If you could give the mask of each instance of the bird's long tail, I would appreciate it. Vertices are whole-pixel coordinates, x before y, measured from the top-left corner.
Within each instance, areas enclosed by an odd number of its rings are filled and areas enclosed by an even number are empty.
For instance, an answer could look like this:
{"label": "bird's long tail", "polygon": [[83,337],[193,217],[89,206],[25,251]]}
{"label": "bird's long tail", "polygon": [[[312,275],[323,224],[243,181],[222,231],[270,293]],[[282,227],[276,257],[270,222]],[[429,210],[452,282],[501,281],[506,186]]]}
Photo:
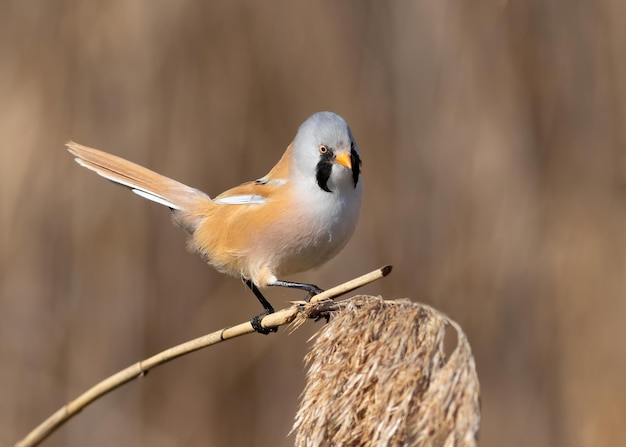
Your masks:
{"label": "bird's long tail", "polygon": [[[108,153],[69,141],[66,145],[70,153],[75,156],[75,161],[80,165],[95,172],[99,175],[113,182],[127,187],[140,196],[170,208],[179,216],[189,216],[189,212],[198,208],[200,204],[212,204],[211,199],[205,193],[143,167],[139,165]],[[178,222],[185,227],[194,227],[197,222],[184,222],[184,218],[182,222]]]}

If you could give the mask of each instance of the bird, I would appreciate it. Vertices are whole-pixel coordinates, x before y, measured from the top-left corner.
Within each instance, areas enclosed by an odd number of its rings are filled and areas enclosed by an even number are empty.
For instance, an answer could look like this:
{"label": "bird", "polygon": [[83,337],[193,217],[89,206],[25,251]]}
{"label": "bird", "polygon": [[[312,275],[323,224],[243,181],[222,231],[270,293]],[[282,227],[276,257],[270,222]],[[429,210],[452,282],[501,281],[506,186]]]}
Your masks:
{"label": "bird", "polygon": [[65,144],[78,164],[117,184],[122,185],[141,197],[163,205],[171,210],[174,222],[188,233],[188,247],[199,254],[219,272],[242,279],[264,308],[263,312],[249,320],[254,330],[260,333],[276,332],[277,328],[267,328],[261,325],[261,319],[275,310],[261,292],[261,288],[275,286],[299,289],[307,292],[306,300],[323,291],[317,285],[281,280],[285,276],[302,272],[321,266],[340,252],[354,233],[359,217],[363,191],[362,164],[358,146],[347,122],[336,113],[325,111],[313,114],[300,125],[294,138],[273,168],[263,177],[236,186],[212,198],[203,192],[117,156],[70,141]]}

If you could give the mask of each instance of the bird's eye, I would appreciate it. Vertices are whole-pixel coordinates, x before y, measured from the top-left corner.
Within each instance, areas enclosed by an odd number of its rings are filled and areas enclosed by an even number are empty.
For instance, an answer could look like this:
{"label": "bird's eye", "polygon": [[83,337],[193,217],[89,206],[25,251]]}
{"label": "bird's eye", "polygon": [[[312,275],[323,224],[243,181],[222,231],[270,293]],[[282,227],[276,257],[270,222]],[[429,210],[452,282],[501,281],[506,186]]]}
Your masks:
{"label": "bird's eye", "polygon": [[326,154],[328,151],[328,147],[322,144],[322,145],[319,146],[319,152],[322,154]]}

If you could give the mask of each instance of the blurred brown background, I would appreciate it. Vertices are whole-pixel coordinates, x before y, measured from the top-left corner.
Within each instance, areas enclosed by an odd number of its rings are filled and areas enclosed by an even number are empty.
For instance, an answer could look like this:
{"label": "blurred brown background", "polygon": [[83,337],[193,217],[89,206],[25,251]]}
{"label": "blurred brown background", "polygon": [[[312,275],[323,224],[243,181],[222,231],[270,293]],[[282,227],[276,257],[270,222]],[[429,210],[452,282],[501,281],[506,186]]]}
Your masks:
{"label": "blurred brown background", "polygon": [[[238,280],[221,276],[185,250],[185,234],[171,225],[168,211],[109,184],[77,166],[62,146],[67,138],[115,153],[215,195],[230,186],[264,175],[278,159],[303,120],[317,110],[333,110],[349,120],[364,158],[365,200],[357,233],[342,254],[319,270],[296,277],[327,287],[387,263],[395,264],[393,275],[363,292],[426,302],[447,313],[464,327],[473,346],[482,388],[482,446],[605,446],[626,444],[626,290],[626,3],[620,0],[578,1],[559,0],[503,1],[320,2],[6,1],[0,2],[0,445],[11,445],[65,402],[113,372],[169,346],[247,318],[259,311],[259,304]],[[179,359],[106,396],[52,435],[45,446],[197,446],[291,446],[288,435],[302,387],[306,341],[319,325],[310,324],[298,333],[246,337]],[[267,295],[277,307],[300,294],[273,288]]]}

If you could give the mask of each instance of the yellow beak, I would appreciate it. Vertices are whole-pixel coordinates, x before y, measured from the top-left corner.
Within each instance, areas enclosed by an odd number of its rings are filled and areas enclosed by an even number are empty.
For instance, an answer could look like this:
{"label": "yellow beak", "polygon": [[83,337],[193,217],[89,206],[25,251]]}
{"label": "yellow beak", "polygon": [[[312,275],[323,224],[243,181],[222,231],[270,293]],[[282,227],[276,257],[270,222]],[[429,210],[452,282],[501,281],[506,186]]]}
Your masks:
{"label": "yellow beak", "polygon": [[350,154],[346,152],[341,153],[335,157],[336,162],[345,167],[351,170],[352,169],[352,165],[351,161]]}

